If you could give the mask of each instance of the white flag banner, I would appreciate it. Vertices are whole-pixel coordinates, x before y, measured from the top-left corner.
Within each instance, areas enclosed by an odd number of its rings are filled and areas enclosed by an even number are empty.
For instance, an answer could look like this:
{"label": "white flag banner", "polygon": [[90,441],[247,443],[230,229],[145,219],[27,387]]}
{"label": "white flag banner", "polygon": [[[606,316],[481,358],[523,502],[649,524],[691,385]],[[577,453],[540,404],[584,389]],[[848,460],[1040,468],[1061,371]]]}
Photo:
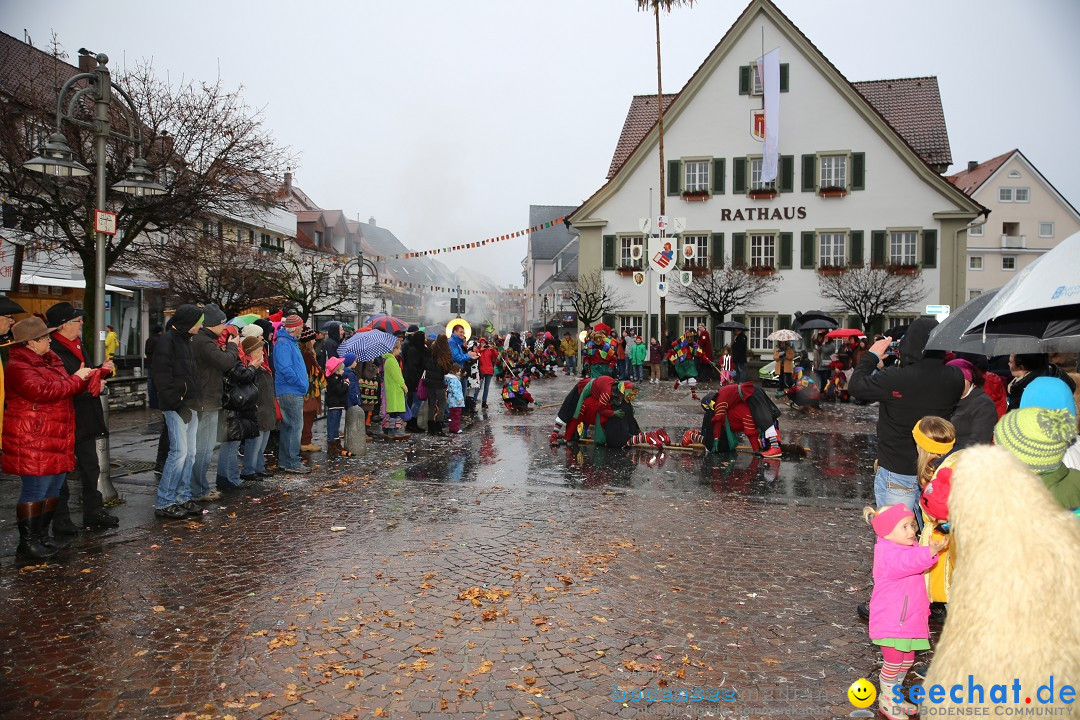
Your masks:
{"label": "white flag banner", "polygon": [[765,133],[761,179],[761,183],[774,182],[778,174],[778,161],[780,82],[780,67],[779,48],[767,53],[757,61],[758,73],[762,80],[764,97]]}

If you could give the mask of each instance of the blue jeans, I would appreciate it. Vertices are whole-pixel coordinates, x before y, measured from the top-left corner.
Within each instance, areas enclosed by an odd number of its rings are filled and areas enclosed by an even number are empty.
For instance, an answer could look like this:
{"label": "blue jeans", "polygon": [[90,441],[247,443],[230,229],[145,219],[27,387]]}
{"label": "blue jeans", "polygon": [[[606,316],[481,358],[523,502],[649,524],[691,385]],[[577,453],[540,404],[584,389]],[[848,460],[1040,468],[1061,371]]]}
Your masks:
{"label": "blue jeans", "polygon": [[489,374],[481,376],[481,385],[483,390],[481,404],[486,406],[488,399],[490,384],[493,376]]}
{"label": "blue jeans", "polygon": [[734,363],[734,379],[736,383],[741,383],[746,381],[746,363],[742,364]]}
{"label": "blue jeans", "polygon": [[198,413],[192,412],[191,422],[185,423],[176,411],[164,411],[163,415],[169,437],[169,450],[159,482],[155,504],[155,509],[161,509],[192,499],[191,490],[192,469],[195,457],[196,438],[198,427]]}
{"label": "blue jeans", "polygon": [[576,356],[566,356],[564,360],[565,370],[570,374],[576,374]]}
{"label": "blue jeans", "polygon": [[284,394],[278,396],[282,417],[279,435],[279,465],[283,468],[289,468],[294,469],[302,466],[300,458],[300,440],[303,424],[303,395],[297,394]]}
{"label": "blue jeans", "polygon": [[417,397],[418,393],[412,393],[413,396],[410,402],[409,407],[411,413],[414,419],[418,419],[420,414],[421,408],[425,401],[420,399]]}
{"label": "blue jeans", "polygon": [[59,497],[60,491],[67,473],[61,473],[52,475],[36,476],[21,475],[22,483],[21,493],[17,502],[22,503],[35,502],[50,498]]}
{"label": "blue jeans", "polygon": [[209,410],[192,413],[198,417],[198,424],[195,445],[195,455],[192,472],[191,491],[193,498],[201,498],[210,492],[210,487],[206,478],[213,456],[214,449],[216,445],[220,410]]}
{"label": "blue jeans", "polygon": [[343,408],[327,408],[327,441],[329,442],[341,439],[339,435],[343,410]]}
{"label": "blue jeans", "polygon": [[240,447],[241,441],[226,441],[221,444],[218,457],[217,470],[217,479],[225,478],[231,486],[239,486],[241,483],[238,453]]}
{"label": "blue jeans", "polygon": [[876,473],[874,486],[876,507],[902,503],[914,512],[919,499],[919,490],[916,476],[898,474],[879,466]]}
{"label": "blue jeans", "polygon": [[633,364],[632,367],[632,377],[635,382],[641,382],[643,377],[643,364]]}
{"label": "blue jeans", "polygon": [[270,431],[262,431],[258,436],[245,440],[243,445],[244,453],[244,459],[241,475],[251,475],[260,472],[266,472],[265,461],[265,451],[270,435]]}

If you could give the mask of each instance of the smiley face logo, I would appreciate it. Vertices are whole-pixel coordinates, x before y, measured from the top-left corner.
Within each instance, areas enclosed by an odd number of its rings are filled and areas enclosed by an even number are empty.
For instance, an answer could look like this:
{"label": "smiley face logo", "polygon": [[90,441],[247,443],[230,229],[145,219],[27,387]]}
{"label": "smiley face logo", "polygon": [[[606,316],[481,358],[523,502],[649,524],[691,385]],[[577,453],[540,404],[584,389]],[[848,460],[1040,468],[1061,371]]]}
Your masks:
{"label": "smiley face logo", "polygon": [[877,692],[873,684],[872,684],[864,678],[861,678],[852,683],[848,690],[848,695],[850,703],[857,708],[867,708],[875,701]]}

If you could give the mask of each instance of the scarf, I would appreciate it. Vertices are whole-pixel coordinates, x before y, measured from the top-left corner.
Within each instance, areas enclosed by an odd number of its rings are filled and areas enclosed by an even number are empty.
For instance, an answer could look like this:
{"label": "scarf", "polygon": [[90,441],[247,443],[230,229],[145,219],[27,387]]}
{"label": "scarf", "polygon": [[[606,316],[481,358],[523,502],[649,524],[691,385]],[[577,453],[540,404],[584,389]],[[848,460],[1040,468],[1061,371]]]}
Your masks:
{"label": "scarf", "polygon": [[56,341],[70,351],[81,363],[85,365],[85,359],[82,348],[81,338],[77,338],[73,340],[69,339],[58,333],[54,333],[51,338]]}

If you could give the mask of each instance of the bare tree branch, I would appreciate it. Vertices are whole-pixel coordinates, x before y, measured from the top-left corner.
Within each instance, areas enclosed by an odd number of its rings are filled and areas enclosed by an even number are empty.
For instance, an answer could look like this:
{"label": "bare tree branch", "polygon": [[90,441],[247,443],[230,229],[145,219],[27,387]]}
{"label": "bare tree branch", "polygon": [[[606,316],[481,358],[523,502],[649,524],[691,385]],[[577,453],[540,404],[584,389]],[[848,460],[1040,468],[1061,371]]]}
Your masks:
{"label": "bare tree branch", "polygon": [[295,306],[302,318],[312,323],[317,315],[355,301],[354,286],[346,282],[339,264],[330,257],[308,252],[294,253],[285,252],[273,262],[270,277],[276,293],[281,298],[286,306]]}
{"label": "bare tree branch", "polygon": [[694,277],[690,286],[683,286],[680,282],[669,283],[670,291],[673,296],[709,314],[714,323],[722,322],[725,316],[741,308],[753,307],[764,297],[776,291],[781,278],[775,274],[765,275],[751,274],[742,267],[734,267],[728,258],[723,267],[714,267],[709,274]]}
{"label": "bare tree branch", "polygon": [[837,274],[818,274],[819,293],[823,298],[834,301],[851,314],[859,317],[864,331],[868,330],[871,324],[883,318],[886,314],[909,309],[922,301],[925,295],[925,288],[921,273],[898,273],[887,268],[866,266],[848,268]]}
{"label": "bare tree branch", "polygon": [[604,315],[615,312],[623,307],[626,303],[625,297],[606,284],[601,271],[595,271],[582,275],[568,275],[570,299],[570,303],[577,315],[579,322],[588,327],[600,320]]}

